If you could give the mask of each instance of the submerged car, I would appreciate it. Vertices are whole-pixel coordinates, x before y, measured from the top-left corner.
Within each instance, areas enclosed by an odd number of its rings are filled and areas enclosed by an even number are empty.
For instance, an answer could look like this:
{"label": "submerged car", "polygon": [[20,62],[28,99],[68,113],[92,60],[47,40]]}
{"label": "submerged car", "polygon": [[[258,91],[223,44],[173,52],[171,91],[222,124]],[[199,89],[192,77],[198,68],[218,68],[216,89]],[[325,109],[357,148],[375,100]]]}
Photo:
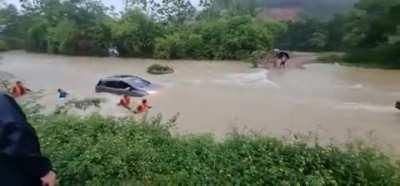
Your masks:
{"label": "submerged car", "polygon": [[95,89],[97,93],[102,93],[102,92],[115,94],[120,95],[127,95],[135,97],[143,97],[147,95],[154,94],[156,93],[159,88],[160,87],[152,83],[137,76],[127,75],[120,75],[118,76],[113,76],[104,78],[100,80],[97,84]]}

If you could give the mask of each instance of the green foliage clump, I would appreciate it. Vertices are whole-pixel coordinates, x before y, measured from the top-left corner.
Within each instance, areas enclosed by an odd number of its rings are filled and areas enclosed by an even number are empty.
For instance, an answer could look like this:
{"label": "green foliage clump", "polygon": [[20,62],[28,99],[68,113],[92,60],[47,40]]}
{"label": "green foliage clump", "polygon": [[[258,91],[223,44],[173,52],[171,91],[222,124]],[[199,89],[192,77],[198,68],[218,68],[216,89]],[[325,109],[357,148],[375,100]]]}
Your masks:
{"label": "green foliage clump", "polygon": [[169,131],[172,123],[163,123],[160,118],[140,121],[125,119],[106,118],[99,116],[92,116],[84,118],[62,115],[55,116],[51,115],[31,118],[33,125],[37,129],[44,153],[50,157],[60,178],[61,185],[159,185],[167,183],[173,185],[310,185],[400,185],[400,167],[387,157],[375,150],[358,146],[350,146],[346,148],[340,148],[333,146],[308,145],[300,141],[284,142],[278,139],[256,135],[248,135],[233,133],[220,142],[215,141],[213,137],[205,135],[179,136],[173,136]]}
{"label": "green foliage clump", "polygon": [[0,41],[0,51],[5,51],[9,49],[9,48],[6,42],[1,40]]}
{"label": "green foliage clump", "polygon": [[375,67],[394,68],[400,68],[400,53],[398,52],[400,48],[400,1],[396,0],[386,0],[382,1],[376,0],[359,0],[349,12],[337,15],[331,20],[323,21],[313,18],[303,18],[298,21],[288,23],[288,30],[283,34],[279,38],[276,43],[278,47],[286,48],[294,50],[311,51],[341,51],[345,52],[344,61],[351,64]]}
{"label": "green foliage clump", "polygon": [[272,46],[274,25],[261,22],[249,16],[235,16],[228,18],[223,18],[213,21],[201,22],[186,30],[178,31],[167,35],[163,38],[158,39],[156,43],[155,57],[166,59],[175,58],[188,58],[221,59],[247,59],[253,51],[260,50],[269,50]]}
{"label": "green foliage clump", "polygon": [[163,38],[158,38],[156,41],[154,56],[155,58],[164,59],[173,59],[182,58],[185,56],[184,47],[185,41],[181,38],[181,34],[175,33],[173,34],[167,35]]}
{"label": "green foliage clump", "polygon": [[161,27],[157,23],[152,20],[146,15],[138,10],[134,10],[128,12],[123,16],[121,20],[114,24],[112,31],[113,42],[115,43],[118,50],[121,56],[147,57],[152,57],[155,44],[155,39],[161,35]]}
{"label": "green foliage clump", "polygon": [[174,69],[171,67],[167,65],[156,64],[152,64],[154,65],[149,66],[147,70],[147,72],[154,75],[169,74],[174,72]]}

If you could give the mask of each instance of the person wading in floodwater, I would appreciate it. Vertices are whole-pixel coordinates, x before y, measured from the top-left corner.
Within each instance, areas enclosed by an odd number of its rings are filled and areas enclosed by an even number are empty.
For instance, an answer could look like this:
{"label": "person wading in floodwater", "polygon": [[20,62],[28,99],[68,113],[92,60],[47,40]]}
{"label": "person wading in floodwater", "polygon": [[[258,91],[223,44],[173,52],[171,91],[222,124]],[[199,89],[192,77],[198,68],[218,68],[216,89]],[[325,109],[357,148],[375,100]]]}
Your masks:
{"label": "person wading in floodwater", "polygon": [[21,81],[17,81],[15,85],[13,86],[11,90],[11,94],[15,97],[20,97],[26,94],[27,94],[27,92],[31,91],[31,90],[27,88],[23,85]]}
{"label": "person wading in floodwater", "polygon": [[142,101],[142,105],[141,103],[137,108],[136,111],[133,112],[136,114],[144,113],[148,112],[148,110],[152,108],[152,107],[148,105],[148,101],[145,99],[143,99]]}
{"label": "person wading in floodwater", "polygon": [[38,138],[34,129],[27,121],[25,116],[21,109],[12,97],[4,93],[0,92],[0,185],[9,186],[55,186],[56,182],[56,175],[52,170],[51,162],[46,157],[42,156],[39,143]]}
{"label": "person wading in floodwater", "polygon": [[[286,52],[279,49],[274,49],[274,53],[277,59],[278,59],[279,67],[284,68],[286,67],[287,63],[287,62],[290,58],[290,57],[289,53]],[[274,67],[277,67],[276,63],[275,65],[274,63]]]}
{"label": "person wading in floodwater", "polygon": [[124,95],[120,100],[118,104],[118,106],[121,106],[129,110],[133,109],[130,107],[131,102],[131,98],[127,95]]}

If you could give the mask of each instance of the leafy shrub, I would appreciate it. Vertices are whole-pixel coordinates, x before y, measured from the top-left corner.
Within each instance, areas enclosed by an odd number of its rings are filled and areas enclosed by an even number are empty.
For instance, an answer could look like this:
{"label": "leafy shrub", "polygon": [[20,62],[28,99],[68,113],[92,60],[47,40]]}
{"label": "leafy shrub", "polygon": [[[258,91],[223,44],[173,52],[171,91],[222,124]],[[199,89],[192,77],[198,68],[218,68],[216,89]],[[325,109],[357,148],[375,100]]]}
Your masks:
{"label": "leafy shrub", "polygon": [[257,21],[253,18],[246,16],[235,16],[237,17],[226,18],[205,22],[201,22],[191,26],[193,27],[180,30],[176,30],[156,40],[155,57],[165,59],[181,58],[208,59],[246,59],[250,57],[251,53],[257,50],[267,50],[271,48],[272,44],[272,33],[278,30],[277,25],[260,22]]}
{"label": "leafy shrub", "polygon": [[47,51],[47,47],[48,41],[47,39],[48,35],[47,24],[45,23],[40,22],[32,26],[28,31],[27,42],[26,49],[30,51],[39,52],[45,52]]}
{"label": "leafy shrub", "polygon": [[163,38],[160,38],[156,39],[155,51],[154,52],[154,57],[162,59],[172,59],[181,58],[185,56],[184,51],[184,44],[182,39],[181,39],[179,34],[175,33],[174,34],[168,35]]}
{"label": "leafy shrub", "polygon": [[126,119],[105,118],[100,116],[94,116],[83,118],[63,115],[38,117],[31,121],[37,130],[44,151],[52,160],[61,180],[61,185],[162,185],[167,183],[171,185],[337,185],[400,185],[400,170],[399,165],[393,164],[392,160],[375,150],[358,146],[349,147],[344,149],[333,146],[311,146],[299,141],[287,142],[272,138],[256,135],[248,135],[233,133],[220,142],[215,141],[213,137],[207,135],[179,136],[173,136],[169,131],[171,124],[161,122],[160,118],[141,121]]}
{"label": "leafy shrub", "polygon": [[173,73],[174,71],[175,70],[171,67],[166,65],[156,64],[152,64],[154,65],[149,66],[147,70],[148,73],[156,75],[167,74]]}
{"label": "leafy shrub", "polygon": [[167,35],[163,38],[158,38],[156,41],[156,45],[155,49],[154,54],[156,58],[167,59],[175,59],[190,58],[195,59],[204,58],[204,48],[207,43],[203,42],[203,39],[201,35],[193,33],[186,31],[177,31]]}
{"label": "leafy shrub", "polygon": [[48,30],[48,36],[47,40],[48,40],[47,52],[52,53],[70,54],[71,55],[77,52],[76,46],[77,40],[76,36],[78,33],[78,29],[76,25],[69,21],[66,20],[61,22],[56,26],[54,27],[50,27]]}
{"label": "leafy shrub", "polygon": [[204,42],[205,56],[212,59],[245,59],[249,57],[252,52],[259,50],[267,50],[271,48],[272,44],[272,35],[271,28],[272,24],[264,24],[255,20],[255,19],[248,16],[236,16],[234,17],[226,18],[214,21],[206,22],[199,26],[199,32],[202,37]]}
{"label": "leafy shrub", "polygon": [[133,10],[124,15],[121,20],[114,25],[112,33],[113,40],[119,52],[123,56],[146,57],[152,57],[154,49],[156,40],[157,37],[161,36],[161,30],[159,25],[148,17],[143,13],[138,10]]}
{"label": "leafy shrub", "polygon": [[9,49],[7,43],[1,40],[0,41],[0,51],[5,51]]}

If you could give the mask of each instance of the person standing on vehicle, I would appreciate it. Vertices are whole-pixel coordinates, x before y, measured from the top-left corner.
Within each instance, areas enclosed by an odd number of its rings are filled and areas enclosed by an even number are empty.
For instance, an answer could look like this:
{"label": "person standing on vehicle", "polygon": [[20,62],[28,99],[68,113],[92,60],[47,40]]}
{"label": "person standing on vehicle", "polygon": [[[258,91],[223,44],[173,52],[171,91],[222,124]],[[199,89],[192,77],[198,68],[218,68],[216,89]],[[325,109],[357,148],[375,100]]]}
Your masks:
{"label": "person standing on vehicle", "polygon": [[12,97],[4,93],[0,92],[0,185],[9,186],[55,186],[56,182],[56,175],[52,170],[51,162],[46,157],[42,156],[39,143],[38,138],[34,129],[27,121],[25,116],[21,109]]}

